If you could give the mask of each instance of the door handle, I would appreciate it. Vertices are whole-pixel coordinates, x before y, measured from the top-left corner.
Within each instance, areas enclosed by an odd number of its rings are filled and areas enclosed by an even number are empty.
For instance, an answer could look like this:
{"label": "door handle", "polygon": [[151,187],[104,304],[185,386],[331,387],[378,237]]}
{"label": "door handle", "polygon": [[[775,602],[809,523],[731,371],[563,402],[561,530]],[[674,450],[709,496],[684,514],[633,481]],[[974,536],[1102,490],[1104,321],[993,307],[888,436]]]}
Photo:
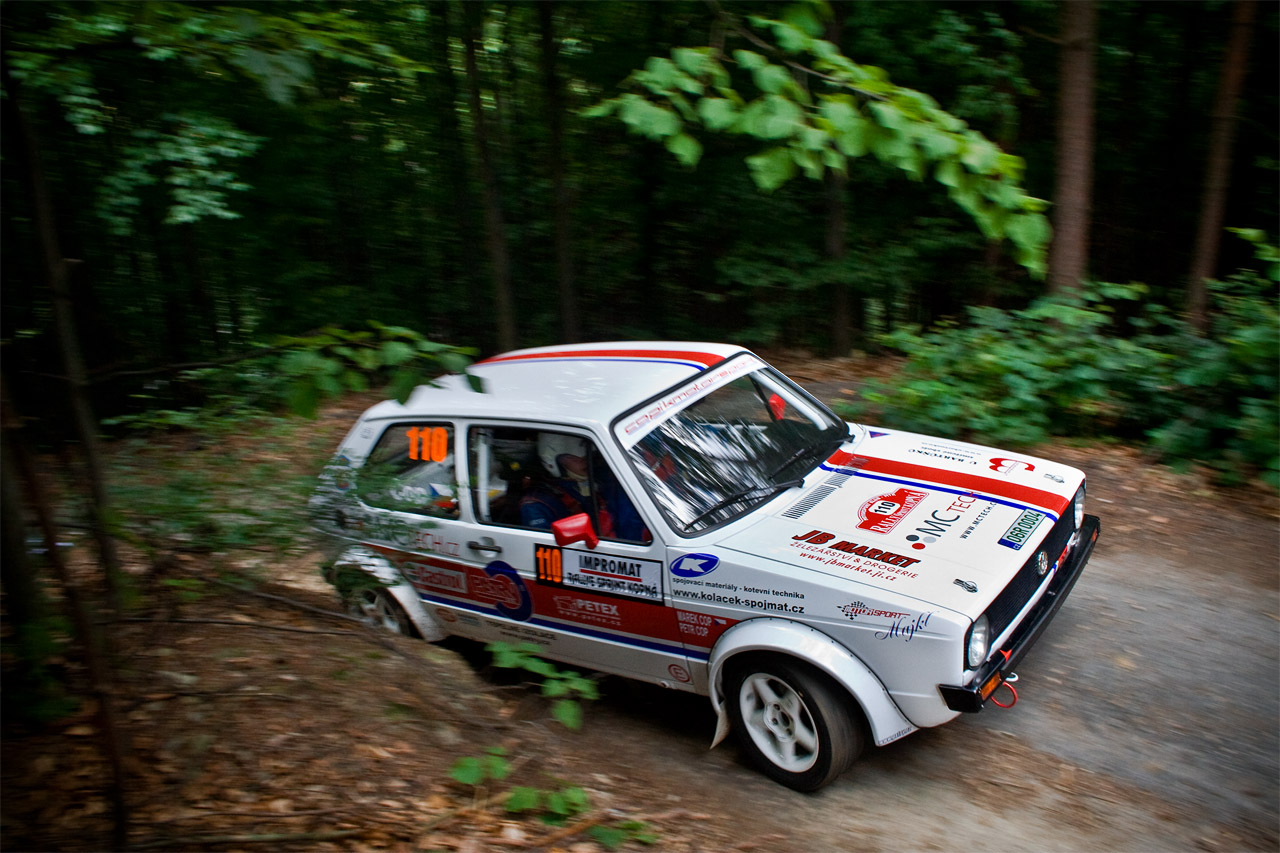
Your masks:
{"label": "door handle", "polygon": [[467,541],[467,547],[473,550],[498,554],[502,553],[502,548],[498,545],[489,537],[482,537],[480,541]]}

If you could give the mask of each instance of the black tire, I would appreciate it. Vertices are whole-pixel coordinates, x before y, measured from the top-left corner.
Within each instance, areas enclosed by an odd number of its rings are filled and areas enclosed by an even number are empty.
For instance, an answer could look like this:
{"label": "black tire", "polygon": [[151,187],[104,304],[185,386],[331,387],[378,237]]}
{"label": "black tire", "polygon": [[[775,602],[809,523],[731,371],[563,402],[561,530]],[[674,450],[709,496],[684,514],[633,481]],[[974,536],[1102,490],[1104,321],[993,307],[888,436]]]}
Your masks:
{"label": "black tire", "polygon": [[766,776],[797,791],[812,792],[830,783],[854,762],[863,748],[863,734],[850,696],[827,676],[800,661],[780,656],[759,656],[740,662],[731,662],[724,677],[724,693],[734,732],[743,749]]}
{"label": "black tire", "polygon": [[418,636],[417,632],[400,603],[384,588],[362,587],[352,591],[348,606],[348,611],[371,626],[380,627],[392,632],[409,636]]}

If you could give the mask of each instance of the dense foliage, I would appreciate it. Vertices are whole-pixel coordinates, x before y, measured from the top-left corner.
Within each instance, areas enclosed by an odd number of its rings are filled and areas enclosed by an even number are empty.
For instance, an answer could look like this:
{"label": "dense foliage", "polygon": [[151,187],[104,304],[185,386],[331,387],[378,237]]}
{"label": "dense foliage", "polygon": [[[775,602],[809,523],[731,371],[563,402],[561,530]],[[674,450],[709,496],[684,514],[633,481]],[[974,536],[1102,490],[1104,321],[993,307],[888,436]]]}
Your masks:
{"label": "dense foliage", "polygon": [[1032,445],[1053,435],[1144,440],[1156,457],[1177,462],[1197,460],[1211,464],[1227,482],[1239,482],[1257,474],[1280,489],[1280,290],[1276,248],[1265,244],[1259,232],[1243,232],[1257,248],[1260,271],[1244,270],[1210,288],[1215,309],[1213,335],[1199,337],[1180,319],[1145,300],[1150,289],[1143,285],[1094,284],[1075,295],[1039,298],[1026,309],[971,308],[964,323],[946,322],[925,333],[913,326],[881,337],[882,344],[909,356],[901,376],[891,384],[880,383],[863,393],[886,423],[927,433],[968,437],[1010,445]]}
{"label": "dense foliage", "polygon": [[[1029,199],[1051,195],[1055,78],[1057,4],[1036,2],[945,4],[835,3],[839,34],[815,39],[781,3],[558,4],[544,23],[540,4],[489,3],[471,34],[459,4],[404,2],[352,6],[109,2],[13,4],[3,19],[7,95],[18,93],[48,174],[86,352],[102,379],[114,370],[212,360],[254,341],[376,320],[489,352],[496,342],[471,84],[485,120],[521,345],[563,340],[567,322],[557,288],[571,268],[582,337],[706,337],[827,350],[833,288],[849,289],[855,330],[864,337],[901,322],[930,322],[972,304],[1018,307],[1043,291],[1016,244],[988,245],[1002,231],[989,215],[980,231],[964,209],[1016,190],[1004,180],[985,189],[963,177],[971,167],[1010,170]],[[1179,305],[1227,17],[1222,3],[1108,4],[1101,7],[1094,277],[1149,282],[1148,301]],[[2,336],[16,377],[51,373],[50,315],[18,133],[5,133]],[[1242,104],[1228,225],[1276,220],[1276,52],[1258,49]],[[835,260],[823,253],[823,186],[794,180],[766,194],[754,186],[847,157],[845,253]],[[725,73],[742,105],[710,88],[673,136],[671,95]],[[560,267],[554,233],[560,204],[568,205],[571,266]],[[587,117],[594,106],[622,97],[637,136],[622,122]],[[136,391],[128,381],[98,382],[100,406]],[[1257,43],[1275,43],[1276,9],[1268,7],[1258,23]],[[558,197],[551,163],[558,143],[565,187]],[[842,91],[791,64],[854,83]],[[475,74],[468,74],[464,47],[475,36]],[[553,48],[552,84],[542,50],[545,35]]]}

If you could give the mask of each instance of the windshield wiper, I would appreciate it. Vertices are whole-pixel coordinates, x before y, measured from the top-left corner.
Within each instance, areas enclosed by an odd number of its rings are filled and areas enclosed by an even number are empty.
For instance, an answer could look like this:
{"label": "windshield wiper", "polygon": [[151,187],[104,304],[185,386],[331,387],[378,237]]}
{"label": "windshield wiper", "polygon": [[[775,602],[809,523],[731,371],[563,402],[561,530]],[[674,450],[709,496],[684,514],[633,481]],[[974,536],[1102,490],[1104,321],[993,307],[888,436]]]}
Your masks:
{"label": "windshield wiper", "polygon": [[[799,448],[767,475],[769,479],[773,479],[789,466],[808,455],[812,454],[815,448],[812,444]],[[833,450],[845,442],[848,437],[846,428],[846,435],[828,440],[829,449],[821,451],[817,459],[822,460],[827,458]]]}
{"label": "windshield wiper", "polygon": [[771,496],[803,484],[803,478],[795,478],[774,484],[759,484],[745,488],[722,499],[687,523],[683,527],[684,532],[688,532],[701,521],[721,510],[754,494],[764,491],[771,491]]}

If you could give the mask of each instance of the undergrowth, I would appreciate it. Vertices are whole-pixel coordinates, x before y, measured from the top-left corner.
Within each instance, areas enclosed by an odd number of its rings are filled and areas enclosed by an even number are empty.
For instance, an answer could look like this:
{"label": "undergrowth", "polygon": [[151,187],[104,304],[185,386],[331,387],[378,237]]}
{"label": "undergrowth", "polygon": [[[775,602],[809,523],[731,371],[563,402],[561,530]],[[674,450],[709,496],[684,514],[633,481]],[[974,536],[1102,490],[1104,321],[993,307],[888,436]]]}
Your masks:
{"label": "undergrowth", "polygon": [[[1263,271],[1243,270],[1222,282],[1210,282],[1211,328],[1199,336],[1184,320],[1160,306],[1144,302],[1149,290],[1142,284],[1092,283],[1073,295],[1041,298],[1022,310],[970,307],[966,323],[945,322],[926,333],[913,326],[880,337],[881,344],[909,357],[901,374],[890,381],[870,381],[862,395],[884,423],[909,430],[1010,446],[1032,446],[1054,435],[1143,441],[1157,458],[1179,468],[1196,462],[1211,467],[1223,483],[1236,484],[1255,476],[1280,489],[1280,294],[1277,289],[1279,252],[1256,231],[1240,231],[1254,245]],[[846,405],[844,415],[859,417],[866,412]]]}

